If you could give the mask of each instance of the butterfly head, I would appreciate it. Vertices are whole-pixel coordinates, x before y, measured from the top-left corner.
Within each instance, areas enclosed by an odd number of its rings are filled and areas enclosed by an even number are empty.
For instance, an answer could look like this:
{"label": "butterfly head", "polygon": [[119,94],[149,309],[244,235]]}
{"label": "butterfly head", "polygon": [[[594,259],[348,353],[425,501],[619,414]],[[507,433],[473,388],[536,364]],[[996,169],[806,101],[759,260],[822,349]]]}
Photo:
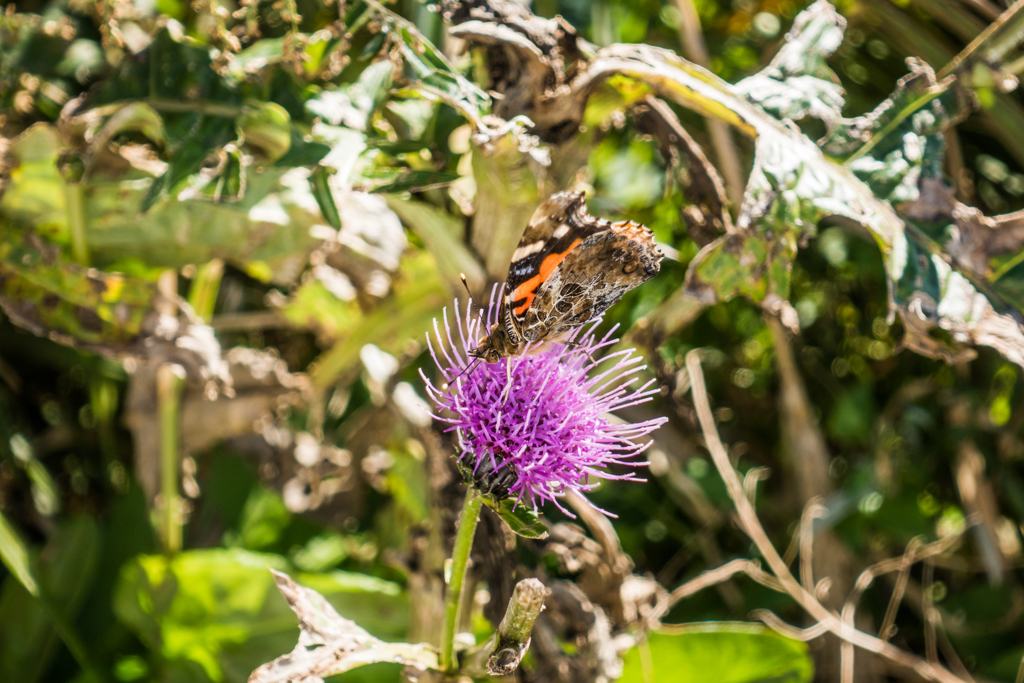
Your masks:
{"label": "butterfly head", "polygon": [[470,356],[479,359],[488,364],[494,364],[507,357],[514,355],[520,350],[520,346],[514,343],[509,337],[504,327],[499,324],[495,324],[488,335],[480,339],[476,348],[469,352]]}

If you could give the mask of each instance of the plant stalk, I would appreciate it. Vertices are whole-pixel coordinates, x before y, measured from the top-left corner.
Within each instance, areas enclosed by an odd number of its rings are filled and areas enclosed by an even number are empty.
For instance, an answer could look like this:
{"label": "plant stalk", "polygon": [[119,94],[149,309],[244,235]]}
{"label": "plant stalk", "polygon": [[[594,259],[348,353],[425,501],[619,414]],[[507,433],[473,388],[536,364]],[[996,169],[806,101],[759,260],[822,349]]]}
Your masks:
{"label": "plant stalk", "polygon": [[440,665],[443,670],[453,672],[456,668],[454,645],[458,617],[461,610],[463,588],[469,558],[481,508],[483,503],[483,498],[471,486],[467,492],[453,550],[451,574],[445,599]]}
{"label": "plant stalk", "polygon": [[242,114],[245,108],[234,105],[227,105],[215,102],[188,100],[174,100],[162,98],[148,98],[142,101],[148,104],[154,109],[161,112],[178,113],[190,113],[194,112],[212,116],[234,118]]}
{"label": "plant stalk", "polygon": [[89,253],[86,232],[86,224],[84,200],[84,188],[83,184],[75,182],[65,185],[65,193],[68,225],[71,239],[72,254],[75,261],[81,265],[89,266]]}
{"label": "plant stalk", "polygon": [[160,528],[165,551],[169,554],[175,554],[182,549],[182,525],[180,516],[178,486],[180,463],[180,443],[179,430],[181,394],[183,389],[184,371],[181,366],[168,363],[158,367],[156,382],[161,434],[160,435],[161,487],[162,509]]}
{"label": "plant stalk", "polygon": [[195,313],[208,324],[212,319],[216,301],[224,270],[224,261],[216,258],[199,267],[193,280],[189,295],[189,301]]}
{"label": "plant stalk", "polygon": [[488,675],[503,676],[511,676],[519,666],[530,645],[534,625],[543,608],[547,590],[541,582],[533,577],[521,581],[516,585],[503,618],[495,634],[487,641],[464,655],[462,672],[466,675],[476,678]]}
{"label": "plant stalk", "polygon": [[1024,2],[1018,0],[1005,11],[952,60],[938,72],[937,76],[940,80],[960,69],[963,65],[980,60],[998,67],[1006,55],[1024,42]]}

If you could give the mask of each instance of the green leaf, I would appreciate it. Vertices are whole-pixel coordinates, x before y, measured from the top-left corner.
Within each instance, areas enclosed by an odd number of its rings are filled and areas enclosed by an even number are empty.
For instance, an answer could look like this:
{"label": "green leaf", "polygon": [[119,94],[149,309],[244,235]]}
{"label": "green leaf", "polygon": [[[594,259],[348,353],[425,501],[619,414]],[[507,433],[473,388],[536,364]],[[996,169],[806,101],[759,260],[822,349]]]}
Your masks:
{"label": "green leaf", "polygon": [[[309,233],[313,227],[324,222],[303,169],[269,168],[259,172],[243,165],[243,155],[231,145],[217,153],[218,166],[185,179],[177,199],[159,204],[141,217],[137,209],[148,191],[143,180],[110,181],[97,175],[83,185],[83,220],[92,263],[101,266],[136,258],[151,267],[174,268],[219,258],[246,271],[269,271],[269,280],[286,285],[296,280],[309,254],[321,241]],[[8,242],[21,241],[16,233],[3,230],[3,225],[38,226],[37,233],[53,243],[67,245],[70,241],[65,193],[67,186],[57,168],[61,140],[55,128],[39,124],[11,142],[11,180],[0,199],[0,228]],[[169,170],[152,183],[162,183]],[[324,154],[328,147],[316,143]]]}
{"label": "green leaf", "polygon": [[312,98],[306,102],[306,109],[314,115],[322,118],[331,125],[341,125],[367,133],[370,119],[382,104],[390,86],[395,64],[386,60],[369,65],[363,70],[356,82],[335,90],[324,90],[316,97]]}
{"label": "green leaf", "polygon": [[236,126],[242,140],[248,145],[260,150],[271,161],[277,160],[289,151],[291,144],[291,119],[286,109],[275,102],[261,102],[252,100],[247,102],[243,114],[236,119]]}
{"label": "green leaf", "polygon": [[[268,613],[263,610],[268,597],[273,595],[272,582],[267,571],[268,566],[284,567],[284,560],[278,556],[219,549],[184,552],[171,559],[161,556],[142,556],[123,567],[114,598],[114,609],[120,620],[137,634],[142,641],[169,659],[188,659],[199,664],[211,680],[223,680],[223,672],[219,656],[226,647],[245,643],[257,628],[266,626],[267,618],[286,616],[281,609]],[[275,644],[264,632],[263,645],[287,647],[283,631],[290,630],[290,623],[278,627],[280,642]]]}
{"label": "green leaf", "polygon": [[515,499],[505,499],[497,503],[485,497],[485,503],[494,510],[509,527],[515,533],[526,538],[541,539],[548,537],[547,527],[540,519],[536,511],[520,502],[517,506]]}
{"label": "green leaf", "polygon": [[[188,551],[171,558],[150,555],[138,557],[122,569],[113,604],[119,619],[133,630],[148,646],[158,650],[171,664],[185,660],[199,665],[210,680],[245,680],[250,672],[276,653],[287,652],[295,643],[296,620],[276,590],[269,568],[286,568],[286,561],[281,556],[237,550],[212,549]],[[383,636],[394,637],[404,634],[408,607],[399,586],[373,577],[341,572],[302,575],[302,580],[316,586],[341,612],[368,625]]]}
{"label": "green leaf", "polygon": [[325,166],[318,166],[312,173],[310,177],[310,185],[312,193],[320,209],[321,213],[330,226],[336,230],[342,230],[341,218],[329,184],[330,171]]}
{"label": "green leaf", "polygon": [[397,36],[402,40],[401,53],[407,77],[413,84],[412,90],[419,96],[436,97],[453,107],[474,124],[480,124],[483,117],[490,112],[490,97],[460,74],[441,52],[417,31],[413,24],[388,11]]}
{"label": "green leaf", "polygon": [[[841,118],[842,94],[825,60],[838,48],[845,21],[827,1],[819,0],[798,16],[784,48],[765,70],[733,86],[666,51],[642,46],[612,46],[601,51],[587,69],[586,84],[621,73],[699,112],[721,118],[755,137],[755,159],[735,230],[704,248],[688,266],[686,292],[707,304],[743,295],[778,316],[792,329],[798,329],[797,314],[788,300],[794,257],[823,222],[863,225],[880,249],[889,282],[891,316],[901,315],[907,329],[903,344],[922,353],[951,360],[960,356],[958,345],[966,342],[989,345],[1024,367],[1024,330],[1018,322],[1024,303],[1017,295],[1016,276],[1005,283],[991,269],[992,254],[1020,254],[1024,239],[1009,239],[998,245],[990,238],[994,228],[1017,217],[987,218],[955,201],[941,171],[944,149],[942,129],[969,113],[969,103],[949,80],[938,82],[929,66],[913,62],[911,74],[901,80],[892,97],[869,114],[852,120]],[[802,133],[792,119],[821,118],[829,132],[818,146]],[[955,345],[948,346],[931,335],[937,329],[949,331]]]}
{"label": "green leaf", "polygon": [[297,126],[293,125],[290,132],[291,136],[290,148],[286,153],[275,161],[274,166],[285,169],[300,166],[314,167],[320,163],[331,150],[330,146],[313,139],[307,140]]}
{"label": "green leaf", "polygon": [[[402,277],[395,285],[392,294],[371,311],[363,314],[356,302],[343,302],[328,293],[321,283],[312,283],[300,289],[295,298],[283,311],[285,317],[297,325],[307,325],[334,332],[340,339],[319,357],[311,378],[315,386],[327,387],[354,368],[359,362],[359,351],[366,343],[374,343],[390,353],[399,353],[408,339],[421,339],[429,330],[438,311],[451,300],[439,277],[437,266],[430,254],[419,252],[403,260],[400,270]],[[308,286],[317,288],[304,293]]]}
{"label": "green leaf", "polygon": [[228,66],[228,74],[238,81],[244,81],[246,76],[256,73],[268,65],[280,62],[283,50],[284,38],[265,38],[255,42],[250,46],[234,55]]}
{"label": "green leaf", "polygon": [[171,138],[170,160],[166,171],[152,183],[142,198],[137,210],[143,214],[168,195],[176,192],[187,182],[190,177],[199,172],[204,163],[211,154],[234,140],[236,135],[232,120],[226,117],[208,116],[197,112],[184,116],[178,123],[172,137],[172,129],[168,126],[168,137]]}
{"label": "green leaf", "polygon": [[40,235],[58,244],[66,244],[70,242],[65,195],[66,182],[56,169],[62,143],[56,128],[45,124],[37,124],[11,141],[4,163],[10,177],[0,197],[0,228],[6,223],[30,226]]}
{"label": "green leaf", "polygon": [[806,644],[786,638],[758,625],[743,623],[714,622],[667,628],[650,634],[646,646],[650,651],[651,672],[646,676],[638,647],[625,653],[623,674],[620,683],[643,683],[648,680],[684,683],[701,683],[712,678],[717,683],[809,683],[813,677],[813,664]]}
{"label": "green leaf", "polygon": [[[142,102],[131,102],[120,108],[111,115],[98,130],[92,134],[89,144],[90,155],[105,150],[108,144],[118,135],[127,131],[138,131],[158,145],[163,145],[165,141],[164,123],[162,117],[150,106]],[[93,169],[91,164],[97,158],[93,155],[86,173]]]}
{"label": "green leaf", "polygon": [[[45,676],[58,651],[61,638],[58,634],[78,640],[71,627],[90,593],[103,548],[98,526],[92,518],[77,517],[62,521],[38,554],[35,577],[39,588],[34,595],[29,593],[20,581],[7,579],[0,590],[0,680],[32,682],[46,680]],[[54,617],[60,621],[60,627],[55,626]]]}
{"label": "green leaf", "polygon": [[0,511],[0,558],[11,573],[22,585],[29,594],[37,597],[39,592],[38,583],[31,567],[27,548],[15,529],[9,522],[5,516]]}
{"label": "green leaf", "polygon": [[156,294],[155,285],[129,276],[102,272],[63,262],[56,247],[43,243],[39,237],[31,233],[23,235],[0,228],[0,305],[14,322],[39,334],[62,335],[83,344],[122,348],[141,336],[143,320],[152,309],[152,302]]}
{"label": "green leaf", "polygon": [[455,290],[461,287],[460,274],[465,274],[471,290],[480,292],[486,285],[486,275],[482,267],[463,242],[464,221],[441,209],[420,201],[402,199],[395,195],[387,195],[386,199],[389,207],[420,238],[437,261],[439,269],[446,280],[450,289]]}
{"label": "green leaf", "polygon": [[363,174],[361,178],[362,182],[356,182],[356,189],[376,193],[393,193],[412,192],[449,185],[459,179],[458,174],[436,171],[389,168],[378,171]]}

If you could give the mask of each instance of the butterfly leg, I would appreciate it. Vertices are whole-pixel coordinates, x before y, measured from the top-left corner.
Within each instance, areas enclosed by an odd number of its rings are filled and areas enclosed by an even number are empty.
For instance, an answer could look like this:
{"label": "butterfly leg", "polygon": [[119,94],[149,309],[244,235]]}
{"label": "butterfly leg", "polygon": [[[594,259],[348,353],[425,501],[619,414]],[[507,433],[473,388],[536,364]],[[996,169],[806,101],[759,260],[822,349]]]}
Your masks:
{"label": "butterfly leg", "polygon": [[[582,346],[582,342],[572,341],[565,341],[560,343],[564,345],[574,349]],[[592,363],[596,364],[596,359],[587,351],[582,351]]]}
{"label": "butterfly leg", "polygon": [[505,389],[502,394],[501,399],[501,403],[504,404],[507,400],[512,387],[511,364],[512,358],[508,356],[505,360],[507,381]]}

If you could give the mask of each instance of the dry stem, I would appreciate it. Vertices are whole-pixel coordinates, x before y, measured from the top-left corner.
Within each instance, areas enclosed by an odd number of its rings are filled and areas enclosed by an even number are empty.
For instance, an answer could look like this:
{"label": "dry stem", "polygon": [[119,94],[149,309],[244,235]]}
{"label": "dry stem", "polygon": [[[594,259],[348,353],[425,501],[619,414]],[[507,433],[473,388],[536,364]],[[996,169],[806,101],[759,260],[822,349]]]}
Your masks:
{"label": "dry stem", "polygon": [[[926,661],[881,639],[858,630],[850,623],[846,623],[837,615],[824,607],[812,591],[808,590],[795,579],[768,538],[743,490],[741,480],[729,460],[727,452],[718,435],[708,399],[698,350],[687,354],[686,363],[691,380],[693,400],[708,449],[737,511],[739,525],[755,544],[784,591],[796,600],[818,623],[809,630],[813,631],[830,632],[846,643],[876,653],[895,664],[912,669],[926,679],[946,683],[964,683],[962,679],[934,661]],[[774,628],[782,624],[769,619],[768,624]],[[852,670],[852,662],[847,666]],[[762,612],[762,618],[768,615]]]}

